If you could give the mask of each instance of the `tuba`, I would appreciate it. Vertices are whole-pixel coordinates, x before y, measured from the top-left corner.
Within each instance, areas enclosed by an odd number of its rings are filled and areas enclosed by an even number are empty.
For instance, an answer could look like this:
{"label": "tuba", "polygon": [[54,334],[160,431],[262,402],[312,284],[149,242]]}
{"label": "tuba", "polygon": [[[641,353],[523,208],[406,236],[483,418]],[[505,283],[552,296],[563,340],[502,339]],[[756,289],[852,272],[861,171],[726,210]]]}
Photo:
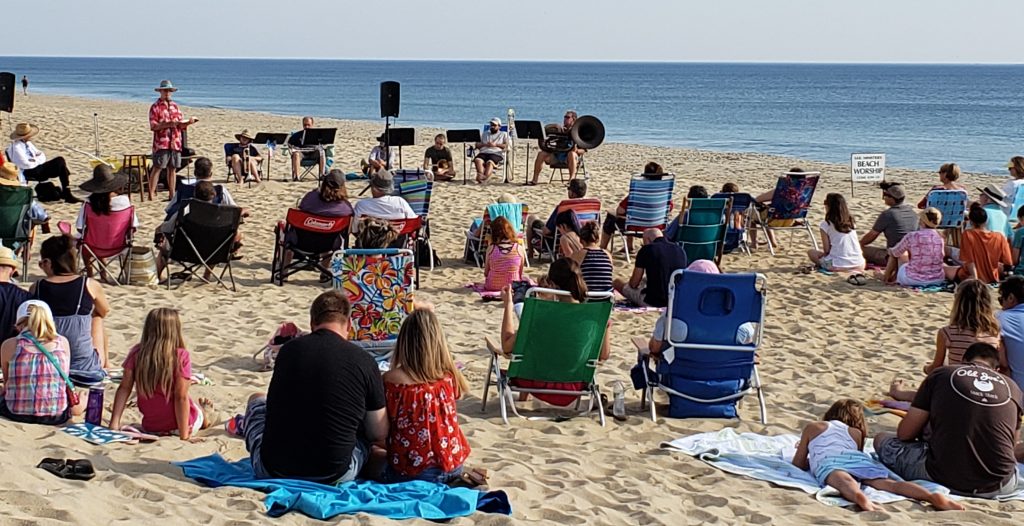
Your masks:
{"label": "tuba", "polygon": [[590,150],[596,148],[604,142],[605,130],[603,123],[596,117],[587,115],[578,118],[572,127],[567,131],[560,126],[553,124],[545,126],[545,137],[539,140],[539,149],[551,153],[560,153],[567,152],[575,148]]}

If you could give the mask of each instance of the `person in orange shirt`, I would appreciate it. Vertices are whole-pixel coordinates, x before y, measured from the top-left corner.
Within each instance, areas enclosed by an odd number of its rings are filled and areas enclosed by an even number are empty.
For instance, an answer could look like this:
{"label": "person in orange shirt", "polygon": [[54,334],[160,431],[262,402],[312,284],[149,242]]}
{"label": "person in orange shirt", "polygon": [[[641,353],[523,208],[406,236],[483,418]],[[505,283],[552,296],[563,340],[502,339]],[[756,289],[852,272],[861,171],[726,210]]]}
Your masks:
{"label": "person in orange shirt", "polygon": [[1008,241],[1002,233],[989,231],[987,227],[988,214],[979,203],[972,203],[968,216],[972,227],[964,232],[958,258],[961,263],[955,275],[957,281],[961,281],[969,278],[978,279],[986,283],[995,283],[1000,281],[1000,275],[1004,266],[1013,265]]}

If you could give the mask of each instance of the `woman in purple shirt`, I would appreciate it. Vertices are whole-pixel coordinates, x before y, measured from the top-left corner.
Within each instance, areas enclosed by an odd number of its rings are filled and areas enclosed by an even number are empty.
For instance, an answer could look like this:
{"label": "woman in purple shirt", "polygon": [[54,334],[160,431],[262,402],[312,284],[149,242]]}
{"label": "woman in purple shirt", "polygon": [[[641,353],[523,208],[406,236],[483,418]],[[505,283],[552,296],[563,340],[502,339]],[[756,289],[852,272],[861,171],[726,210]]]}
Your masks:
{"label": "woman in purple shirt", "polygon": [[305,212],[326,217],[341,217],[354,215],[353,208],[348,199],[344,173],[338,169],[332,169],[323,179],[318,189],[309,192],[300,200],[299,209]]}

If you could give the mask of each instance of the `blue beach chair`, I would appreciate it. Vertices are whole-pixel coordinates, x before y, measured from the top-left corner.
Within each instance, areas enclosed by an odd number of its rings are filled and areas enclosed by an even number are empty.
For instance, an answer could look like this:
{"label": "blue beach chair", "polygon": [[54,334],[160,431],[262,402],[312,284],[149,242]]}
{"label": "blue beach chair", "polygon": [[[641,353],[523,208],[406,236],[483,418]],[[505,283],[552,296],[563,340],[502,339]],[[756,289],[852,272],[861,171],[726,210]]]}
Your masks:
{"label": "blue beach chair", "polygon": [[[649,228],[657,228],[663,230],[669,221],[670,205],[674,188],[675,174],[665,174],[659,179],[655,179],[638,174],[631,178],[625,214],[625,228],[616,232],[625,245],[626,237],[642,237],[644,231]],[[630,262],[630,253],[626,249],[625,254],[627,262]],[[614,253],[614,242],[611,247]]]}
{"label": "blue beach chair", "polygon": [[674,241],[685,251],[687,261],[691,262],[700,259],[712,260],[719,266],[723,254],[728,224],[730,204],[730,199],[696,198],[687,200],[686,209],[683,215],[683,222],[676,232]]}
{"label": "blue beach chair", "polygon": [[962,229],[964,225],[967,211],[967,204],[969,200],[968,193],[963,190],[932,190],[927,194],[926,203],[926,207],[933,207],[939,210],[942,215],[942,219],[937,227],[939,229]]}
{"label": "blue beach chair", "polygon": [[724,253],[728,254],[738,249],[750,256],[750,249],[747,242],[748,236],[746,231],[750,228],[753,209],[754,198],[751,194],[726,192],[713,194],[712,198],[732,198],[731,208],[728,213],[728,224],[725,241]]}
{"label": "blue beach chair", "polygon": [[[678,269],[671,277],[665,327],[664,339],[667,343],[654,372],[649,370],[647,358],[642,358],[640,364],[646,384],[645,398],[651,399],[651,418],[656,421],[656,412],[652,397],[655,388],[667,393],[670,399],[669,417],[737,418],[736,404],[747,394],[756,393],[760,409],[761,423],[767,424],[766,406],[755,359],[762,337],[766,299],[766,279],[761,274],[710,274]],[[741,325],[750,331],[751,343],[736,343]],[[681,323],[685,325],[686,331],[680,331]]]}

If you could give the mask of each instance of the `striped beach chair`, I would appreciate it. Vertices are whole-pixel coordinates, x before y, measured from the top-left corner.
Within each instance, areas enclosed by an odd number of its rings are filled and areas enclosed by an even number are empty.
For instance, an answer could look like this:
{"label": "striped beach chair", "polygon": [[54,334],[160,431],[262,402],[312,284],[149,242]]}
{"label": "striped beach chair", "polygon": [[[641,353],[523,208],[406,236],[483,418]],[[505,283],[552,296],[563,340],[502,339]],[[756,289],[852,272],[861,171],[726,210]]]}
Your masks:
{"label": "striped beach chair", "polygon": [[[625,229],[617,232],[625,245],[625,237],[641,237],[647,228],[657,228],[663,230],[669,221],[670,205],[674,188],[675,174],[665,174],[656,180],[649,175],[636,174],[631,177],[625,217]],[[630,253],[626,249],[625,254],[627,262],[630,262]],[[614,253],[614,243],[611,248]]]}
{"label": "striped beach chair", "polygon": [[[600,199],[586,198],[578,199],[566,199],[558,204],[556,215],[570,210],[575,213],[577,220],[579,226],[591,221],[600,222],[601,208],[601,203]],[[545,238],[542,232],[535,232],[537,239],[541,240],[542,245],[542,249],[548,253],[552,261],[558,258],[559,235],[557,229],[551,238]]]}

